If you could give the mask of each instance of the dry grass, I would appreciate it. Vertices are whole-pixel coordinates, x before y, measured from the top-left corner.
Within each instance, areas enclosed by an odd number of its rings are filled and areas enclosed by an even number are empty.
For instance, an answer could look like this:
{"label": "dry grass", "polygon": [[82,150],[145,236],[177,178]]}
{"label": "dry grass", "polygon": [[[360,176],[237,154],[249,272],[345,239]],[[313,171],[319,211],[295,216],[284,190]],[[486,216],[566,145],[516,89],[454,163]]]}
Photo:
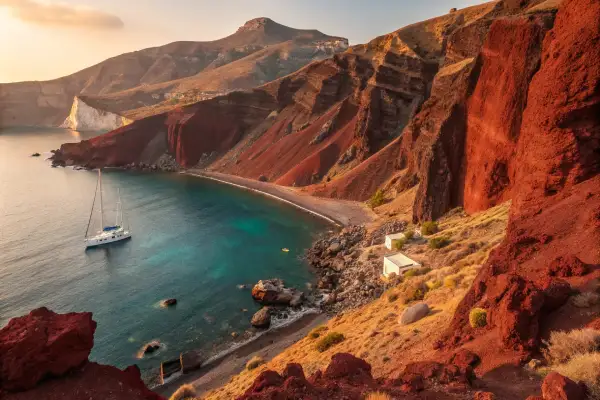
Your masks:
{"label": "dry grass", "polygon": [[183,385],[168,399],[171,400],[192,400],[196,398],[197,397],[197,393],[194,386],[189,384],[185,384],[187,385]]}
{"label": "dry grass", "polygon": [[255,356],[247,362],[246,367],[246,368],[248,371],[256,369],[256,368],[265,363],[264,359],[258,356]]}
{"label": "dry grass", "polygon": [[552,332],[545,351],[546,358],[554,364],[558,364],[566,362],[576,356],[600,350],[600,331],[592,329],[581,329],[567,332],[559,331]]}
{"label": "dry grass", "polygon": [[379,392],[369,394],[366,398],[366,400],[392,400],[392,396],[391,398],[388,394]]}
{"label": "dry grass", "polygon": [[594,351],[593,353],[579,354],[575,356],[567,362],[554,367],[553,369],[557,372],[568,377],[576,382],[580,381],[586,384],[589,391],[589,397],[593,400],[600,400],[600,353]]}
{"label": "dry grass", "polygon": [[585,292],[578,295],[574,296],[571,300],[574,305],[579,308],[587,308],[591,307],[600,303],[600,294],[595,292]]}
{"label": "dry grass", "polygon": [[[500,242],[504,235],[508,214],[509,204],[505,204],[470,217],[457,210],[437,221],[440,231],[437,235],[448,235],[453,241],[451,245],[439,250],[429,250],[427,241],[416,238],[405,244],[404,253],[431,269],[428,273],[407,279],[395,288],[391,288],[380,298],[360,308],[346,312],[331,319],[327,324],[328,331],[342,333],[346,340],[321,353],[315,347],[315,339],[309,335],[288,348],[263,366],[251,371],[246,370],[232,378],[226,385],[207,394],[206,399],[230,400],[243,393],[263,370],[270,369],[281,372],[290,361],[302,364],[307,376],[325,368],[329,363],[333,354],[340,352],[348,352],[364,359],[371,364],[375,377],[390,376],[402,370],[407,363],[425,358],[434,352],[433,343],[442,335],[458,304],[472,283],[480,267],[494,246]],[[407,306],[400,301],[388,301],[388,293],[398,293],[399,297],[416,287],[424,288],[423,299],[435,312],[409,326],[398,325],[398,318]],[[406,200],[400,197],[382,207],[395,218],[412,215],[406,208]],[[361,258],[366,258],[370,249],[379,254],[385,250],[382,245],[365,249]],[[452,277],[456,284],[451,287],[446,287],[434,282],[444,282],[445,277]]]}

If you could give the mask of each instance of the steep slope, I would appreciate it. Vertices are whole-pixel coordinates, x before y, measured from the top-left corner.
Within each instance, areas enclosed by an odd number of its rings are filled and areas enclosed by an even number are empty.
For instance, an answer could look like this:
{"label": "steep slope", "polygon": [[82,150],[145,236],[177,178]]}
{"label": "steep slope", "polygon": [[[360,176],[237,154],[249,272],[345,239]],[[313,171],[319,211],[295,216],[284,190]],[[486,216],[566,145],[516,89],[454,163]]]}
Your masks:
{"label": "steep slope", "polygon": [[[600,2],[588,0],[568,0],[558,13],[554,27],[544,39],[539,70],[529,84],[526,107],[523,113],[513,163],[509,171],[514,199],[506,240],[485,265],[472,288],[460,305],[448,333],[450,343],[460,343],[471,332],[465,319],[471,307],[478,305],[493,310],[490,326],[474,335],[498,337],[509,348],[525,352],[535,350],[539,344],[542,329],[558,328],[569,320],[554,315],[569,315],[568,311],[555,310],[564,305],[572,288],[582,289],[600,275],[600,69],[597,62],[600,58],[600,25]],[[579,325],[590,321],[580,320]]]}
{"label": "steep slope", "polygon": [[[215,90],[214,86],[203,88],[209,80],[224,79],[217,90],[246,88],[258,85],[294,71],[315,59],[322,59],[347,48],[347,39],[329,36],[315,30],[298,30],[281,25],[267,18],[258,18],[248,22],[235,33],[225,38],[209,42],[176,42],[160,47],[150,48],[117,56],[69,76],[46,82],[21,82],[0,85],[0,126],[29,125],[45,125],[58,126],[65,120],[75,96],[104,96],[141,87],[138,93],[127,92],[115,98],[107,97],[101,110],[121,114],[125,111],[158,103],[183,96],[185,91],[195,90],[204,91]],[[222,73],[215,73],[224,66],[258,52],[263,54],[255,59],[248,58],[243,65]],[[161,85],[168,82],[190,77],[194,78],[178,83]],[[210,73],[205,79],[194,76],[202,72]],[[283,45],[279,51],[269,51],[269,47]],[[263,65],[276,66],[265,71]],[[236,73],[247,78],[235,79]]]}
{"label": "steep slope", "polygon": [[[202,154],[214,151],[209,168],[256,179],[262,175],[280,184],[301,186],[326,182],[361,163],[399,136],[405,126],[430,94],[431,84],[443,57],[447,39],[451,33],[495,11],[495,4],[485,4],[412,25],[376,39],[365,45],[353,47],[347,52],[308,66],[293,74],[250,92],[220,97],[166,113],[147,135],[170,134],[168,151],[183,167],[206,166],[205,157],[201,161]],[[69,161],[89,166],[114,165],[108,159],[97,156],[95,146],[109,153],[113,138],[122,135],[133,135],[136,128],[147,130],[148,123],[141,120],[127,128],[112,133],[104,139],[98,137],[92,145],[84,142],[77,151],[73,146],[66,146],[54,157],[58,164]],[[246,113],[223,120],[219,113],[205,114],[218,103],[239,109],[250,107],[256,102],[270,105],[265,113],[253,113],[257,118],[248,119]],[[204,143],[204,136],[213,137],[215,126],[228,138],[237,137],[229,149],[214,149],[182,148],[181,143]],[[121,161],[121,166],[139,162],[140,149]],[[233,125],[240,130],[233,132],[227,130]],[[148,142],[140,142],[138,146],[143,149]],[[210,116],[206,118],[194,117],[195,114]],[[112,146],[113,152],[119,152],[118,146]]]}

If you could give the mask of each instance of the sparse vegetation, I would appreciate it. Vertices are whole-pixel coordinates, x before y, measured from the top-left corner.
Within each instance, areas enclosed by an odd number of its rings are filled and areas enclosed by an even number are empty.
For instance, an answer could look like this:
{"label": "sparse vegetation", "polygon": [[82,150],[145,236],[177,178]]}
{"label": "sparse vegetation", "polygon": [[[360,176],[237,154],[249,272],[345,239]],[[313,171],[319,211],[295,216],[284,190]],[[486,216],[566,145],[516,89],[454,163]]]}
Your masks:
{"label": "sparse vegetation", "polygon": [[403,297],[403,303],[406,304],[416,301],[423,300],[427,291],[427,286],[423,284],[415,284],[407,288]]}
{"label": "sparse vegetation", "polygon": [[575,356],[567,362],[552,368],[557,372],[568,377],[576,382],[582,382],[587,386],[589,393],[589,397],[593,400],[600,400],[600,352],[592,352],[594,353],[579,354]]}
{"label": "sparse vegetation", "polygon": [[317,343],[316,348],[319,352],[323,352],[327,350],[333,346],[345,340],[345,338],[343,334],[336,332],[330,332],[325,336]]}
{"label": "sparse vegetation", "polygon": [[430,291],[438,289],[441,287],[442,287],[442,281],[440,280],[433,280],[426,282],[426,285],[429,290]]}
{"label": "sparse vegetation", "polygon": [[380,392],[376,392],[369,394],[366,398],[366,400],[390,400],[393,398],[388,395],[388,394]]}
{"label": "sparse vegetation", "polygon": [[249,371],[254,369],[265,363],[264,359],[258,356],[254,356],[253,358],[248,361],[246,365],[246,369]]}
{"label": "sparse vegetation", "polygon": [[469,320],[471,327],[476,328],[478,328],[483,327],[487,325],[487,312],[485,309],[479,308],[474,308],[470,311],[469,316]]}
{"label": "sparse vegetation", "polygon": [[388,292],[387,298],[390,303],[395,302],[398,298],[398,294],[395,292],[390,292],[389,294]]}
{"label": "sparse vegetation", "polygon": [[402,249],[406,242],[406,239],[397,239],[393,241],[393,246],[392,244],[393,249],[398,251],[402,250]]}
{"label": "sparse vegetation", "polygon": [[432,221],[427,221],[422,224],[421,229],[421,233],[424,235],[430,235],[434,234],[438,232],[438,226],[436,222]]}
{"label": "sparse vegetation", "polygon": [[315,328],[310,331],[308,335],[310,339],[315,339],[321,336],[322,333],[328,330],[327,326],[323,325]]}
{"label": "sparse vegetation", "polygon": [[556,331],[551,333],[549,341],[546,343],[547,347],[545,354],[546,358],[556,364],[563,363],[576,356],[587,353],[600,351],[600,331],[592,329],[581,329],[568,332],[560,331]]}
{"label": "sparse vegetation", "polygon": [[176,392],[173,393],[169,399],[170,400],[193,400],[197,397],[197,393],[194,386],[190,384],[185,384],[178,388]]}
{"label": "sparse vegetation", "polygon": [[385,202],[385,196],[384,192],[380,189],[376,191],[376,193],[369,199],[368,203],[372,209],[380,206],[384,204]]}
{"label": "sparse vegetation", "polygon": [[600,303],[600,294],[595,292],[585,292],[575,296],[571,299],[573,304],[574,305],[579,308],[587,308],[591,307]]}
{"label": "sparse vegetation", "polygon": [[444,286],[448,288],[455,288],[457,287],[457,283],[456,279],[453,278],[453,276],[448,276],[444,278]]}
{"label": "sparse vegetation", "polygon": [[449,238],[445,236],[440,236],[442,237],[438,237],[430,239],[429,243],[429,247],[432,249],[439,249],[447,246],[452,242]]}

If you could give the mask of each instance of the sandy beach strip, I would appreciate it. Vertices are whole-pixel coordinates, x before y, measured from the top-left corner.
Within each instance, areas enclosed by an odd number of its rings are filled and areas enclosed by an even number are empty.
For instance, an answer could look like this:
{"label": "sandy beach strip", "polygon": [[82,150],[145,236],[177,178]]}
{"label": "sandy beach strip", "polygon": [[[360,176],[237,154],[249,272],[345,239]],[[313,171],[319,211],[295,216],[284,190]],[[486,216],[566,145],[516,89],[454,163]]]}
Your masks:
{"label": "sandy beach strip", "polygon": [[358,202],[317,197],[304,193],[296,189],[282,186],[267,182],[262,182],[237,176],[197,169],[191,169],[184,172],[186,174],[236,186],[248,190],[282,201],[327,220],[332,223],[342,226],[355,225],[360,225],[370,222],[376,218],[375,214],[364,204]]}
{"label": "sandy beach strip", "polygon": [[267,362],[287,348],[303,338],[314,328],[327,322],[327,316],[323,314],[308,314],[286,326],[268,331],[258,338],[235,350],[226,356],[204,366],[200,369],[191,373],[183,375],[164,385],[152,389],[167,398],[183,384],[194,384],[199,396],[224,385],[234,376],[243,371],[248,360],[255,356],[260,356]]}

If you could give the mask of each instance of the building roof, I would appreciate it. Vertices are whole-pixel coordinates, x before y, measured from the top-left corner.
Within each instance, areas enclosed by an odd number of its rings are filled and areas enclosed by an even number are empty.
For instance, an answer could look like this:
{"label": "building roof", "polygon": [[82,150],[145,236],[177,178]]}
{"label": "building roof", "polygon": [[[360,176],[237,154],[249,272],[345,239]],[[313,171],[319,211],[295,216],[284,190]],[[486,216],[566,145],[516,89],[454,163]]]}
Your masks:
{"label": "building roof", "polygon": [[401,239],[405,237],[406,236],[402,233],[393,233],[395,234],[390,234],[385,236],[388,237],[393,240],[397,239]]}
{"label": "building roof", "polygon": [[401,253],[397,253],[392,255],[386,256],[384,258],[390,261],[394,264],[400,268],[412,266],[419,266],[420,264]]}

